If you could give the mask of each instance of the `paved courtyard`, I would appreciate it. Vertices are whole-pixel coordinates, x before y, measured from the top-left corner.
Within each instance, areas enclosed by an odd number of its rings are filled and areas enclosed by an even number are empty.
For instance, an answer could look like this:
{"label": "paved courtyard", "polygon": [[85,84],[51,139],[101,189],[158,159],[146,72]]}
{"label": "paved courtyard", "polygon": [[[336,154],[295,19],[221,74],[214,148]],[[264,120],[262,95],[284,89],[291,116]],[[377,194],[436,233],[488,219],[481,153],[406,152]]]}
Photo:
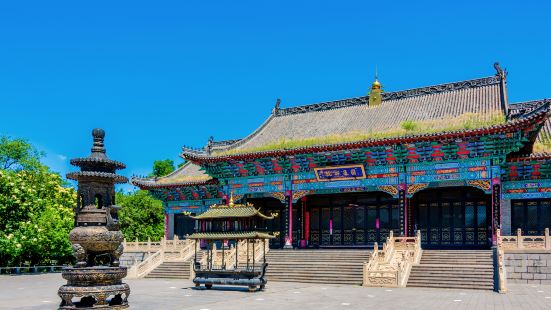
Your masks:
{"label": "paved courtyard", "polygon": [[[270,283],[265,292],[249,293],[242,289],[232,289],[221,287],[208,291],[204,289],[195,290],[190,280],[139,279],[138,280],[127,280],[132,290],[129,301],[132,309],[189,309],[204,310],[287,309],[314,310],[329,309],[420,309],[426,310],[433,309],[524,309],[528,310],[551,309],[551,286],[521,285],[512,285],[508,294],[499,294],[487,291],[406,288],[402,289],[366,288],[355,286],[321,285],[294,283]],[[56,309],[59,301],[56,293],[59,286],[64,283],[60,274],[43,274],[45,275],[0,276],[0,309]]]}

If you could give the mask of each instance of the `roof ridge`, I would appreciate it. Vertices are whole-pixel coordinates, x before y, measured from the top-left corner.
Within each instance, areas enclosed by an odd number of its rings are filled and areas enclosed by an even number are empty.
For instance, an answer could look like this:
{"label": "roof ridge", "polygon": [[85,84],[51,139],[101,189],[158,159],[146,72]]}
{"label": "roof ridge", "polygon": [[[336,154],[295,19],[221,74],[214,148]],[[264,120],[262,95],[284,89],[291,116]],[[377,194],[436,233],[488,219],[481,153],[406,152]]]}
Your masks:
{"label": "roof ridge", "polygon": [[[222,149],[222,150],[231,149],[232,149],[241,145],[245,143],[256,136],[258,133],[262,131],[262,129],[266,127],[274,117],[274,116],[273,112],[258,128],[244,138],[240,139],[232,144],[223,146],[216,146],[211,148],[210,151],[214,151]],[[184,154],[187,150],[184,148],[184,150],[183,148]],[[194,152],[198,154],[200,153],[198,152]],[[207,152],[203,152],[204,155]]]}
{"label": "roof ridge", "polygon": [[[382,93],[382,100],[396,100],[419,96],[460,90],[481,87],[498,84],[500,81],[500,77],[495,75],[486,77],[439,84],[391,92]],[[276,116],[282,116],[319,111],[329,110],[354,106],[364,104],[368,104],[369,100],[369,95],[365,96],[330,101],[292,107],[275,109],[273,113]]]}

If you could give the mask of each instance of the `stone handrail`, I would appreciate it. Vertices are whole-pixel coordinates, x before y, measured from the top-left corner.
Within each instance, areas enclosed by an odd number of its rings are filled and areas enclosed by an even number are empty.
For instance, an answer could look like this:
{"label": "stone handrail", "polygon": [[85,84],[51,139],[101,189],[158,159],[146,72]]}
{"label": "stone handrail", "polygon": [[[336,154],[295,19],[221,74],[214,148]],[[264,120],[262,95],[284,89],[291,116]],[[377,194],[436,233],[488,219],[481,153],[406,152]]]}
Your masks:
{"label": "stone handrail", "polygon": [[375,243],[373,253],[368,262],[364,263],[363,274],[363,286],[404,287],[407,283],[412,265],[419,264],[422,252],[421,243],[420,232],[416,231],[416,237],[394,237],[392,230],[383,246],[382,251],[379,251],[377,243]]}
{"label": "stone handrail", "polygon": [[147,242],[141,242],[136,240],[135,242],[130,242],[123,240],[124,252],[146,252],[150,253],[152,252],[156,252],[162,249],[166,251],[180,251],[180,249],[186,245],[188,241],[186,239],[182,240],[179,239],[178,236],[174,236],[174,240],[168,240],[163,237],[160,241],[152,242],[149,237]]}
{"label": "stone handrail", "polygon": [[177,248],[174,246],[169,246],[166,248],[164,250],[165,261],[170,262],[179,262],[187,260],[194,255],[194,242],[186,240],[181,240],[176,246],[180,248],[179,252],[173,250]]}
{"label": "stone handrail", "polygon": [[194,253],[194,242],[187,240],[173,240],[179,242],[172,242],[167,245],[166,240],[160,240],[162,245],[160,249],[140,263],[134,265],[128,269],[128,278],[142,278],[164,262],[167,261],[173,262],[184,261],[190,258]]}
{"label": "stone handrail", "polygon": [[549,235],[549,228],[545,228],[544,235],[542,236],[523,236],[521,229],[517,229],[517,234],[512,236],[498,236],[498,243],[502,243],[502,248],[505,252],[513,250],[551,250],[551,238]]}
{"label": "stone handrail", "polygon": [[135,265],[128,269],[127,278],[142,278],[160,265],[164,260],[164,254],[165,254],[163,250],[159,250],[151,255],[146,259],[139,264]]}
{"label": "stone handrail", "polygon": [[494,254],[494,260],[495,268],[494,266],[496,277],[496,290],[500,293],[507,293],[507,287],[506,282],[507,278],[506,273],[503,243],[502,241],[501,230],[497,229],[496,231],[497,241],[496,247],[493,248]]}

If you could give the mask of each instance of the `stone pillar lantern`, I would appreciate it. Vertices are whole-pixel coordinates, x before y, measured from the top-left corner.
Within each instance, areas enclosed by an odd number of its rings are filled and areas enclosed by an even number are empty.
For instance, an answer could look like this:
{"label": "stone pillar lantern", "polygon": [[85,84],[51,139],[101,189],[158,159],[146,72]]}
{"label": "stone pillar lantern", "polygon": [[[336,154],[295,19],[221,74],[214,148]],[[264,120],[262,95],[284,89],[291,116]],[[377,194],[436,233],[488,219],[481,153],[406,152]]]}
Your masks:
{"label": "stone pillar lantern", "polygon": [[75,266],[62,269],[62,277],[67,280],[67,284],[60,287],[57,294],[63,299],[58,309],[123,309],[128,307],[127,301],[130,291],[128,284],[121,282],[127,273],[127,268],[119,266],[119,258],[123,252],[123,235],[120,230],[117,213],[120,207],[115,204],[115,183],[127,183],[127,178],[116,174],[116,170],[126,168],[123,163],[109,159],[105,154],[104,141],[105,132],[101,129],[94,129],[92,133],[93,137],[93,146],[88,157],[71,159],[71,164],[80,167],[81,171],[68,173],[66,178],[78,181],[77,204],[75,210],[75,228],[69,233],[69,239],[72,244],[73,253],[77,260]]}

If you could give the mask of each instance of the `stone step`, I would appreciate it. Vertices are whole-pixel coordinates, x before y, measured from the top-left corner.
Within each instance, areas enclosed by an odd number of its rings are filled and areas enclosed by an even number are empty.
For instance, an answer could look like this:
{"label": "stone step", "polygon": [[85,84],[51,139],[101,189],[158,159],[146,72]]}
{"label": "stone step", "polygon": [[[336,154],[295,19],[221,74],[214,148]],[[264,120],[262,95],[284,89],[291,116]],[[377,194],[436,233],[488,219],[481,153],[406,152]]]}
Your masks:
{"label": "stone step", "polygon": [[296,281],[326,281],[326,283],[352,282],[356,282],[361,283],[362,281],[362,277],[333,277],[314,276],[304,275],[300,275],[278,276],[268,276],[267,274],[267,279],[277,281],[283,281],[283,280],[291,282]]}
{"label": "stone step", "polygon": [[493,276],[493,271],[477,272],[457,272],[446,270],[427,270],[429,271],[412,270],[410,274],[410,277],[415,277],[429,275],[434,276],[438,276],[447,275],[455,277],[468,276],[476,275],[477,276]]}
{"label": "stone step", "polygon": [[353,284],[357,285],[362,283],[363,277],[363,264],[369,260],[370,252],[366,250],[344,250],[335,249],[331,250],[295,250],[291,251],[283,250],[272,250],[266,256],[268,264],[267,275],[267,280],[272,281],[329,284],[343,284],[348,285]]}
{"label": "stone step", "polygon": [[440,282],[443,281],[454,281],[461,282],[465,281],[486,282],[493,282],[493,278],[489,278],[485,275],[471,274],[471,275],[439,274],[422,274],[418,275],[415,275],[414,278],[410,278],[410,281],[429,280],[436,280]]}
{"label": "stone step", "polygon": [[295,279],[302,278],[335,279],[357,279],[361,281],[362,279],[362,275],[360,274],[322,274],[314,275],[310,274],[292,273],[267,273],[266,276],[270,278],[290,278]]}
{"label": "stone step", "polygon": [[448,288],[471,289],[493,289],[494,278],[493,261],[493,255],[492,251],[486,250],[424,250],[419,265],[413,266],[406,286],[415,287]]}
{"label": "stone step", "polygon": [[357,261],[368,260],[370,256],[354,257],[348,257],[344,256],[338,257],[325,257],[321,256],[319,257],[313,256],[309,257],[297,256],[267,256],[266,259],[290,260],[321,260],[342,261]]}
{"label": "stone step", "polygon": [[294,272],[298,271],[319,272],[330,272],[335,271],[345,273],[356,273],[361,272],[364,270],[361,268],[350,269],[334,268],[310,268],[306,267],[300,268],[292,268],[294,269],[286,268],[280,268],[272,266],[268,266],[268,272],[276,272],[274,271],[282,272]]}
{"label": "stone step", "polygon": [[363,272],[359,271],[350,271],[344,272],[336,270],[334,271],[326,270],[328,271],[316,272],[316,273],[300,271],[278,270],[270,270],[265,272],[267,273],[265,274],[277,274],[281,275],[292,274],[306,274],[312,277],[315,276],[344,276],[342,277],[349,276],[357,276],[362,275]]}
{"label": "stone step", "polygon": [[484,285],[462,284],[451,284],[445,283],[447,284],[433,283],[411,283],[411,285],[408,281],[408,287],[434,288],[456,289],[464,289],[485,290],[492,290],[494,289],[493,285]]}
{"label": "stone step", "polygon": [[413,286],[422,287],[420,286],[429,287],[463,287],[467,288],[472,287],[486,287],[492,289],[494,286],[493,282],[486,282],[464,281],[460,282],[446,281],[439,281],[437,282],[431,279],[429,280],[423,280],[408,282],[408,286]]}
{"label": "stone step", "polygon": [[361,280],[357,281],[356,280],[352,280],[348,281],[349,280],[327,279],[317,279],[313,278],[305,279],[290,278],[284,279],[274,279],[268,278],[266,279],[270,282],[293,282],[304,283],[325,284],[331,284],[352,285],[360,285],[362,284]]}

